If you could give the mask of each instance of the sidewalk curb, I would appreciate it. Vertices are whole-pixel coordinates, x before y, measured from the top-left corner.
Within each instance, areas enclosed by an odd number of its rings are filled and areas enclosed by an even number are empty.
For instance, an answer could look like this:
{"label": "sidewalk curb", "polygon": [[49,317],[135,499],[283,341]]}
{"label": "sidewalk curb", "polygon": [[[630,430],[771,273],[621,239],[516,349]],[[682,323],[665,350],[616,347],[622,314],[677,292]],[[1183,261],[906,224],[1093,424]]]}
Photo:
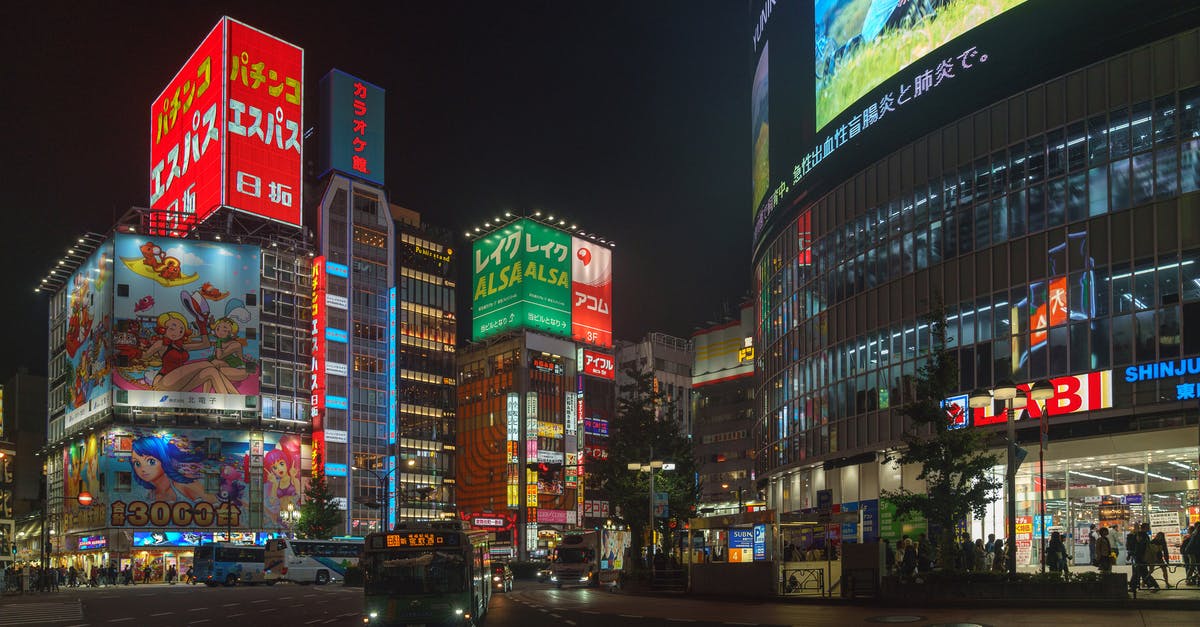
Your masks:
{"label": "sidewalk curb", "polygon": [[906,608],[911,609],[970,609],[975,608],[998,609],[1048,608],[1063,609],[1169,610],[1200,611],[1200,589],[1195,599],[1160,598],[1146,597],[1113,600],[1100,598],[1092,599],[1065,599],[1061,600],[1033,598],[1017,599],[975,599],[969,598],[940,600],[919,605],[898,601],[892,601],[870,598],[846,599],[841,598],[769,596],[755,597],[723,595],[711,595],[699,596],[684,592],[642,591],[632,591],[622,590],[621,593],[634,596],[670,598],[691,598],[730,603],[770,603],[840,607],[874,607],[894,609]]}

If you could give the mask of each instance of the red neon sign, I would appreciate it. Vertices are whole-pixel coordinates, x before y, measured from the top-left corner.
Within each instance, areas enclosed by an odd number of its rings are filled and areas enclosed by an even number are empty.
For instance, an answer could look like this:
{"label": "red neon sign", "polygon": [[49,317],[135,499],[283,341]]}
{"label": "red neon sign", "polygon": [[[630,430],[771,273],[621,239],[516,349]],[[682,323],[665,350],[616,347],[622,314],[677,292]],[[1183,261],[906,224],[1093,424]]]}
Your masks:
{"label": "red neon sign", "polygon": [[326,359],[325,332],[327,321],[327,314],[325,310],[326,282],[325,259],[322,255],[313,259],[311,272],[312,310],[311,323],[310,416],[313,430],[312,447],[314,462],[319,454],[323,463],[312,465],[314,476],[323,472],[324,454],[324,444],[323,423],[326,410],[325,397],[325,363]]}
{"label": "red neon sign", "polygon": [[610,380],[615,380],[614,356],[586,349],[584,348],[583,353],[584,362],[583,367],[584,374]]}
{"label": "red neon sign", "polygon": [[227,17],[220,20],[151,106],[150,234],[183,237],[222,206],[297,226],[301,224],[300,201],[303,131],[303,50],[295,46]]}
{"label": "red neon sign", "polygon": [[589,344],[605,347],[613,346],[611,305],[612,297],[612,253],[610,249],[573,236],[572,241],[572,338]]}
{"label": "red neon sign", "polygon": [[[1054,378],[1049,380],[1054,389],[1054,394],[1045,404],[1045,412],[1048,417],[1112,408],[1112,378],[1111,369],[1078,375]],[[972,424],[979,426],[1007,422],[1003,403],[996,402],[982,408],[971,408]],[[1026,418],[1039,420],[1042,416],[1042,409],[1029,396],[1030,384],[1017,385],[1018,393],[1026,397],[1026,408],[1015,410],[1014,420],[1019,421]]]}

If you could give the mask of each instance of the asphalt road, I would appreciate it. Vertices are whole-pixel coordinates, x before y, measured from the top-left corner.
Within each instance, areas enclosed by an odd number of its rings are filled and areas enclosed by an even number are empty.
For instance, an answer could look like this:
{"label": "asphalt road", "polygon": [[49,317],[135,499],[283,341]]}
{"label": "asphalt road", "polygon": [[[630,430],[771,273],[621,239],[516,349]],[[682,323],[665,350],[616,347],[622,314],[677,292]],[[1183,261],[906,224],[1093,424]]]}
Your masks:
{"label": "asphalt road", "polygon": [[[487,622],[488,627],[560,626],[565,627],[646,627],[666,625],[676,627],[909,624],[914,625],[1052,625],[1058,627],[1111,625],[1125,627],[1198,624],[1196,611],[1160,610],[1003,608],[907,609],[747,601],[711,600],[682,597],[642,596],[591,589],[555,589],[547,585],[518,581],[513,592],[493,595]],[[0,626],[44,625],[48,627],[112,627],[236,626],[269,627],[276,626],[361,625],[361,589],[336,586],[303,586],[291,584],[233,588],[158,585],[66,590],[51,594],[0,597]]]}

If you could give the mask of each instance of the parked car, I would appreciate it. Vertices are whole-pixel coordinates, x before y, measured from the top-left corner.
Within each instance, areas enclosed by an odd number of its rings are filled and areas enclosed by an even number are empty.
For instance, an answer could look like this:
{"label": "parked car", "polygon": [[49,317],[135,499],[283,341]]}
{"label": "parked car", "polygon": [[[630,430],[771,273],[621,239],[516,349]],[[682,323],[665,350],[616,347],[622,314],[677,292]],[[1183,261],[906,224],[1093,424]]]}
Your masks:
{"label": "parked car", "polygon": [[551,574],[551,566],[549,562],[539,562],[537,565],[536,580],[541,583],[549,581]]}
{"label": "parked car", "polygon": [[494,563],[492,566],[492,587],[494,591],[505,592],[511,591],[513,586],[513,572],[507,563]]}

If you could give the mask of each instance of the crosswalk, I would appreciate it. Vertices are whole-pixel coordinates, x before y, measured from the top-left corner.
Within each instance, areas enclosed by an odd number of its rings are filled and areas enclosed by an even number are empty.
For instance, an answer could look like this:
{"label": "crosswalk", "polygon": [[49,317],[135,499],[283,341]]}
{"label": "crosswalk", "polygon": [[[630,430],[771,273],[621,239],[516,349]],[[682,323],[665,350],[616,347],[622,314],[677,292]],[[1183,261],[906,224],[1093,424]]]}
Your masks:
{"label": "crosswalk", "polygon": [[0,626],[39,625],[72,621],[77,623],[83,620],[82,604],[78,600],[69,602],[29,603],[5,603],[0,610]]}

